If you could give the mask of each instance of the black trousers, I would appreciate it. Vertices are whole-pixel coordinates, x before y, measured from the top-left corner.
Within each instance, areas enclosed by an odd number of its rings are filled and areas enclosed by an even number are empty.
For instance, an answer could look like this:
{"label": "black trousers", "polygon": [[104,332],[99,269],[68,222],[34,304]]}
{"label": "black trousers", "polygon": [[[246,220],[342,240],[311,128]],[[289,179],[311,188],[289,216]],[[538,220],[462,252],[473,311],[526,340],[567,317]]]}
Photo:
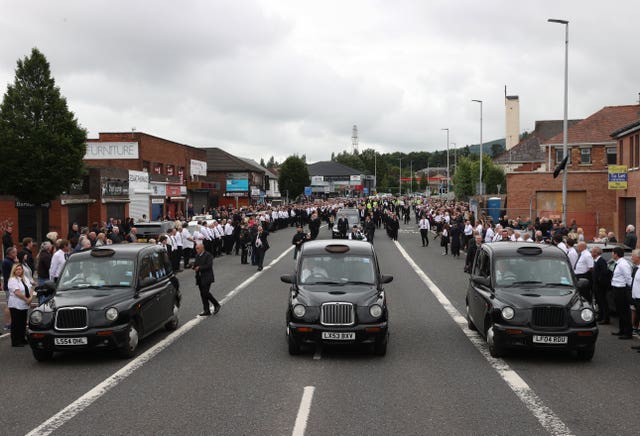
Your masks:
{"label": "black trousers", "polygon": [[214,298],[210,291],[211,284],[198,284],[203,307],[203,312],[210,313],[209,302],[211,302],[216,308],[220,305],[218,301]]}
{"label": "black trousers", "polygon": [[420,232],[423,246],[429,246],[428,231],[427,229],[420,229]]}
{"label": "black trousers", "polygon": [[609,305],[607,299],[608,286],[603,288],[597,287],[595,291],[595,299],[598,306],[599,314],[598,319],[604,321],[610,321],[609,309]]}
{"label": "black trousers", "polygon": [[26,326],[27,318],[27,310],[23,310],[14,308],[10,308],[11,320],[11,338],[12,346],[17,346],[25,343]]}
{"label": "black trousers", "polygon": [[264,248],[260,248],[256,247],[254,250],[256,253],[256,261],[257,265],[259,268],[263,268],[263,264],[265,255],[265,251]]}
{"label": "black trousers", "polygon": [[188,247],[184,247],[183,250],[184,267],[187,268],[189,265],[191,256],[192,248]]}
{"label": "black trousers", "polygon": [[617,312],[619,319],[619,329],[620,335],[632,335],[632,329],[629,290],[627,287],[612,287]]}

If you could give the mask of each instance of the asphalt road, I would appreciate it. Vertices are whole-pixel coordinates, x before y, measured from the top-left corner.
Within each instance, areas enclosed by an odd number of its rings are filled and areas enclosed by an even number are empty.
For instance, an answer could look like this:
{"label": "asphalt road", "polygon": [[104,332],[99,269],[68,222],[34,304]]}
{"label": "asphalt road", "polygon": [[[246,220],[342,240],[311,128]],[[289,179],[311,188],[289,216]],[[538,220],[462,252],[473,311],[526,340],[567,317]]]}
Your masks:
{"label": "asphalt road", "polygon": [[[640,355],[628,348],[640,340],[620,341],[609,334],[612,326],[603,326],[593,362],[584,363],[562,353],[516,353],[502,360],[487,358],[485,343],[460,326],[468,277],[462,271],[463,261],[440,255],[438,241],[423,249],[415,224],[401,227],[398,245],[387,238],[382,229],[376,233],[375,245],[383,273],[395,275],[394,281],[386,286],[390,309],[391,339],[386,357],[375,357],[366,350],[319,348],[298,356],[288,356],[284,323],[288,285],[281,283],[278,276],[291,272],[292,266],[291,229],[272,233],[263,272],[241,263],[238,256],[226,256],[213,262],[217,279],[212,291],[220,300],[228,294],[218,315],[203,319],[195,318],[201,309],[192,271],[179,273],[184,298],[181,313],[182,328],[171,335],[161,331],[144,341],[137,359],[126,361],[107,353],[56,355],[54,362],[36,363],[28,348],[11,348],[8,336],[0,339],[0,387],[2,394],[0,434],[87,434],[352,435],[399,435],[450,434],[472,435],[605,434],[636,434],[640,420],[635,412]],[[322,228],[320,237],[329,237],[328,229]],[[301,407],[305,386],[307,390],[306,403]]]}

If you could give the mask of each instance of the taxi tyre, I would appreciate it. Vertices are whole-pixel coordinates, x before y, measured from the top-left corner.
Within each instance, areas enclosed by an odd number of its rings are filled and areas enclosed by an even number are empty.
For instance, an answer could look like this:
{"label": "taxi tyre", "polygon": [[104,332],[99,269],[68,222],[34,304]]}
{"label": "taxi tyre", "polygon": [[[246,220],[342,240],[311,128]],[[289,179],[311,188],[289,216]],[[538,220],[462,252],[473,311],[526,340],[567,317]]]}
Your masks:
{"label": "taxi tyre", "polygon": [[468,329],[472,331],[477,331],[477,328],[473,323],[469,314],[469,306],[467,301],[466,306],[466,317]]}
{"label": "taxi tyre", "polygon": [[586,361],[590,361],[593,357],[595,352],[595,346],[591,347],[577,350],[576,353],[578,360]]}
{"label": "taxi tyre", "polygon": [[118,351],[121,357],[126,358],[133,358],[136,354],[140,339],[141,336],[136,321],[131,321],[128,325],[125,344]]}
{"label": "taxi tyre", "polygon": [[52,361],[54,352],[51,350],[47,350],[32,348],[32,352],[35,359],[39,362],[43,362]]}
{"label": "taxi tyre", "polygon": [[295,340],[290,333],[287,335],[288,347],[288,351],[290,355],[297,355],[301,354],[301,347]]}
{"label": "taxi tyre", "polygon": [[490,355],[495,358],[502,358],[505,354],[504,348],[495,343],[495,336],[493,327],[492,323],[491,326],[487,330],[485,337],[488,345]]}
{"label": "taxi tyre", "polygon": [[387,334],[382,340],[378,341],[375,342],[373,346],[373,353],[378,356],[384,356],[386,355],[388,343],[389,335]]}
{"label": "taxi tyre", "polygon": [[170,321],[168,321],[165,325],[165,330],[170,331],[176,331],[179,325],[179,309],[178,302],[176,301],[174,302],[173,311],[173,316]]}

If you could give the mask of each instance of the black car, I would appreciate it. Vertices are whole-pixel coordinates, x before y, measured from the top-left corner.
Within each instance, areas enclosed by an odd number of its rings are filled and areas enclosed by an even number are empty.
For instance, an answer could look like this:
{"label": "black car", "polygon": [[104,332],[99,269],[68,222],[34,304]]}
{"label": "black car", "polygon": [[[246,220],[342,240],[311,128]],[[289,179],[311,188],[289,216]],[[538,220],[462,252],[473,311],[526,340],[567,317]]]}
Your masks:
{"label": "black car", "polygon": [[594,310],[578,291],[582,286],[589,286],[586,279],[577,280],[565,253],[557,247],[527,243],[498,242],[482,245],[477,252],[472,268],[466,300],[468,327],[479,332],[487,341],[492,357],[501,357],[507,349],[530,348],[575,350],[580,359],[589,360],[593,357],[598,333]]}
{"label": "black car", "polygon": [[286,330],[289,350],[289,354],[300,354],[302,345],[315,343],[336,344],[372,344],[374,352],[379,355],[385,355],[388,342],[388,313],[385,292],[382,285],[393,281],[392,275],[381,275],[373,246],[367,242],[347,240],[341,241],[316,240],[304,243],[297,259],[294,274],[281,276],[281,281],[291,284],[286,319]]}
{"label": "black car", "polygon": [[57,285],[50,282],[42,288],[50,292],[38,292],[39,305],[30,312],[28,334],[30,345],[37,361],[51,360],[55,351],[70,351],[94,349],[115,349],[125,357],[134,357],[140,339],[163,327],[169,330],[176,330],[179,322],[178,311],[181,299],[178,280],[174,275],[166,249],[156,245],[135,243],[106,246],[72,254],[65,265]]}

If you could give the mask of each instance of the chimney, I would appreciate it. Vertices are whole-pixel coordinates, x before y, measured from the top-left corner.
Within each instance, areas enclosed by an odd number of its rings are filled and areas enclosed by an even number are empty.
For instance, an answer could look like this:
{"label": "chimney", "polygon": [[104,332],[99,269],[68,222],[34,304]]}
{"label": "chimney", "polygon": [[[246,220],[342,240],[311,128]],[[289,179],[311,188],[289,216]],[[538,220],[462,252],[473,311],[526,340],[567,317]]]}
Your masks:
{"label": "chimney", "polygon": [[506,120],[505,124],[506,128],[505,138],[506,150],[509,150],[519,143],[519,135],[520,131],[519,122],[519,96],[509,96],[505,95],[505,103],[506,115],[505,113]]}

